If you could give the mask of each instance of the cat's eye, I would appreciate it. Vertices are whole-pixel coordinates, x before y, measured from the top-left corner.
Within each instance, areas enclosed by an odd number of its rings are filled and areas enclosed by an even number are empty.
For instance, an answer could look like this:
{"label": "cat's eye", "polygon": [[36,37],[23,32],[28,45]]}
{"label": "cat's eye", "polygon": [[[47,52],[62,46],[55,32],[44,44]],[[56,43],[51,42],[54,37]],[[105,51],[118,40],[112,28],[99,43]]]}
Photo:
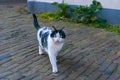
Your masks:
{"label": "cat's eye", "polygon": [[60,36],[60,38],[63,38],[63,36]]}
{"label": "cat's eye", "polygon": [[57,37],[55,34],[54,37]]}

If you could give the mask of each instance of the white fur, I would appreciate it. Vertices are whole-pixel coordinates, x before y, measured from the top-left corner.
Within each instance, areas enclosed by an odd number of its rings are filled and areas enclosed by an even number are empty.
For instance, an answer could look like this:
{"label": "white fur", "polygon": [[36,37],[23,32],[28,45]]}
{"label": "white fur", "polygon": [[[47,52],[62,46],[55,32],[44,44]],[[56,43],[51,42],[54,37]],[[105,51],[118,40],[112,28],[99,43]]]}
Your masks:
{"label": "white fur", "polygon": [[[53,39],[49,36],[51,35],[49,35],[47,41],[48,39],[48,49],[45,48],[44,50],[47,52],[52,66],[52,72],[54,73],[58,72],[57,63],[57,62],[56,58],[60,50],[61,50],[64,43],[64,39],[61,39],[58,33],[57,36],[57,37]],[[43,30],[43,28],[39,29],[37,34],[37,38],[39,42],[39,54],[43,54],[42,49],[43,51],[43,47],[41,47],[41,40],[39,35],[41,30]],[[51,33],[52,32],[51,29],[46,30],[49,31]]]}

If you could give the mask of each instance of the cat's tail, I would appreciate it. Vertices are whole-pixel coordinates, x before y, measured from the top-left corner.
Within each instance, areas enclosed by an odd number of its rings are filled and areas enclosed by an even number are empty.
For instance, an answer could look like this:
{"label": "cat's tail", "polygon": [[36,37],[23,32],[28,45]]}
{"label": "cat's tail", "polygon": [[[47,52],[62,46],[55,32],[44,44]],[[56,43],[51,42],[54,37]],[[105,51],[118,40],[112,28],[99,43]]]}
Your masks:
{"label": "cat's tail", "polygon": [[40,26],[38,23],[38,22],[37,18],[35,14],[32,14],[33,16],[34,27],[38,30],[39,30]]}

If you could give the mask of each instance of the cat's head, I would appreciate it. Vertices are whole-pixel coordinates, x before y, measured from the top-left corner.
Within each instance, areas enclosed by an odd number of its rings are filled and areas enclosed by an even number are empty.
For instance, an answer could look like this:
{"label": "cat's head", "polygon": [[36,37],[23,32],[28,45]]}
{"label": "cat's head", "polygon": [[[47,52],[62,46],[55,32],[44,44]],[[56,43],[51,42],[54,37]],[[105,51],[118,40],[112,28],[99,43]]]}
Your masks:
{"label": "cat's head", "polygon": [[52,27],[52,31],[51,35],[50,35],[54,42],[57,43],[63,43],[66,37],[65,32],[63,30],[64,28],[57,30],[53,25]]}

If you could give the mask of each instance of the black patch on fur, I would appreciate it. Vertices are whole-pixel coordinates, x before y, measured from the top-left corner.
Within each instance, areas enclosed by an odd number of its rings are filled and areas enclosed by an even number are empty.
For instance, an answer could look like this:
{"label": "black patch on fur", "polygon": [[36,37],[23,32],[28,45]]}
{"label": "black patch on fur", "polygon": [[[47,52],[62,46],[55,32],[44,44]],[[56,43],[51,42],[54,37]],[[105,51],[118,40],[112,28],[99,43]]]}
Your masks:
{"label": "black patch on fur", "polygon": [[48,28],[46,27],[42,30],[46,30]]}
{"label": "black patch on fur", "polygon": [[63,30],[56,30],[52,32],[51,37],[54,37],[58,32],[60,34],[61,38],[65,39],[66,37],[66,36]]}
{"label": "black patch on fur", "polygon": [[41,30],[39,36],[41,37],[42,36],[42,32]]}
{"label": "black patch on fur", "polygon": [[35,14],[33,14],[33,18],[34,26],[38,31],[40,27],[40,25],[38,23],[38,22],[37,18]]}
{"label": "black patch on fur", "polygon": [[66,37],[65,33],[63,32],[65,31],[59,30],[59,35],[60,33],[61,38],[65,39]]}
{"label": "black patch on fur", "polygon": [[49,48],[47,47],[48,43],[47,41],[49,33],[47,32],[41,35],[41,43],[44,49],[45,48]]}

